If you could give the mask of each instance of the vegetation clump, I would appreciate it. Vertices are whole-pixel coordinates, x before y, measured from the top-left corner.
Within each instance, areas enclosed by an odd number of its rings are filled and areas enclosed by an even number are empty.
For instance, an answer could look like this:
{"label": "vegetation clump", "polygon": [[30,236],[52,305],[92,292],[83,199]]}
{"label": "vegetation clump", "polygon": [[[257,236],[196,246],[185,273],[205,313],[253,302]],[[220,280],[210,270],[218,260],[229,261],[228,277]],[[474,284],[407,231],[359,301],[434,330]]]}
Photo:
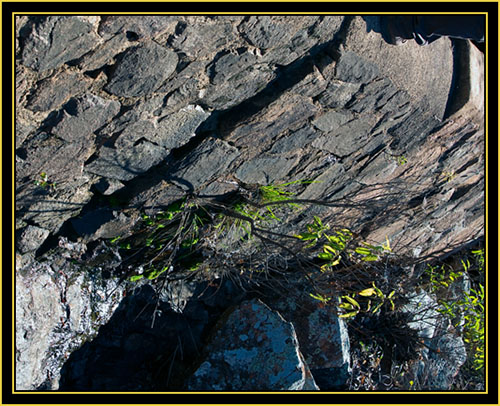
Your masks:
{"label": "vegetation clump", "polygon": [[[415,264],[403,264],[392,248],[388,237],[377,243],[364,241],[353,231],[346,228],[332,227],[315,215],[295,233],[284,233],[280,227],[289,210],[301,213],[304,206],[314,205],[314,201],[296,198],[296,190],[310,181],[299,181],[251,188],[243,186],[226,202],[215,201],[194,195],[186,196],[151,214],[142,213],[142,220],[128,238],[116,238],[110,241],[121,252],[123,277],[134,283],[152,283],[160,296],[169,281],[199,277],[204,279],[230,278],[243,288],[266,289],[286,295],[287,288],[303,292],[316,300],[319,306],[331,306],[338,315],[348,323],[351,341],[353,370],[359,375],[349,383],[350,389],[381,390],[426,389],[425,384],[414,377],[414,365],[426,344],[410,326],[412,315],[405,311],[405,295],[412,290],[422,290],[436,297],[436,311],[445,318],[466,343],[468,358],[461,376],[468,375],[468,381],[480,382],[484,376],[485,306],[484,282],[478,279],[484,272],[484,250],[473,251],[473,259],[463,259],[461,271],[447,265],[430,264],[419,278],[410,277],[404,268]],[[472,274],[476,275],[469,290],[457,293],[456,283]]]}

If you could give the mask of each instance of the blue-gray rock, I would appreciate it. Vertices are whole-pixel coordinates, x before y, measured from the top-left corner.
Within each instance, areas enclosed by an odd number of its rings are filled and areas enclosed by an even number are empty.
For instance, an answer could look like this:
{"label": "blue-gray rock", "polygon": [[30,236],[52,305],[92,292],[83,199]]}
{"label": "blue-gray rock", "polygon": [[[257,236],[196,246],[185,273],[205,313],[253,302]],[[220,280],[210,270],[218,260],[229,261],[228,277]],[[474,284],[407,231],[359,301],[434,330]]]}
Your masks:
{"label": "blue-gray rock", "polygon": [[145,172],[152,167],[158,164],[168,156],[169,151],[147,141],[145,141],[129,148],[118,149],[107,147],[101,147],[98,153],[98,157],[93,161],[88,164],[84,168],[87,172],[123,181],[128,181]]}
{"label": "blue-gray rock", "polygon": [[289,171],[298,163],[298,157],[288,158],[277,156],[259,156],[247,161],[246,161],[236,170],[235,175],[242,182],[249,184],[255,184],[268,185],[285,178]]}
{"label": "blue-gray rock", "polygon": [[111,15],[102,17],[102,20],[99,26],[98,32],[103,38],[108,39],[117,34],[123,34],[128,35],[128,40],[132,41],[136,41],[140,39],[144,39],[153,38],[166,32],[174,31],[180,17],[166,15],[158,16],[153,15],[133,16],[121,16]]}
{"label": "blue-gray rock", "polygon": [[35,112],[42,112],[54,110],[60,107],[73,96],[77,95],[88,89],[92,83],[90,79],[75,71],[67,70],[69,71],[62,71],[55,75],[49,78],[41,80],[37,85],[35,91],[28,97],[28,101],[26,108]]}
{"label": "blue-gray rock", "polygon": [[43,71],[56,68],[67,62],[77,59],[94,48],[99,44],[99,37],[94,31],[94,24],[100,17],[62,16],[49,16],[43,18],[38,23],[33,26],[32,31],[26,40],[22,53],[22,59],[24,64],[37,71]]}
{"label": "blue-gray rock", "polygon": [[79,258],[82,251],[81,244],[70,244],[66,239],[60,239],[59,245],[54,253],[41,261],[35,261],[16,275],[16,363],[15,368],[16,390],[58,390],[61,368],[70,353],[97,334],[99,327],[110,319],[123,296],[124,286],[117,285],[116,280],[102,278],[100,270],[94,269],[90,272],[83,272],[70,262],[72,258]]}
{"label": "blue-gray rock", "polygon": [[108,83],[104,88],[109,92],[118,96],[131,97],[138,97],[151,94],[162,85],[162,84],[175,71],[178,61],[178,57],[176,53],[161,46],[154,42],[148,42],[128,49],[117,63]]}
{"label": "blue-gray rock", "polygon": [[69,142],[73,142],[86,138],[113,118],[120,110],[120,103],[113,100],[106,100],[91,94],[87,94],[78,98],[70,100],[65,106],[62,120],[51,130],[54,134]]}
{"label": "blue-gray rock", "polygon": [[60,324],[65,315],[64,307],[61,303],[60,289],[46,269],[25,277],[20,274],[16,276],[16,373],[16,390],[32,390],[43,384],[47,377],[47,360],[52,342],[50,335],[55,328]]}
{"label": "blue-gray rock", "polygon": [[445,333],[437,336],[431,341],[430,348],[427,354],[428,359],[426,367],[427,376],[425,378],[427,387],[432,390],[451,390],[454,379],[467,359],[467,352],[462,337],[449,333]]}
{"label": "blue-gray rock", "polygon": [[[233,24],[227,19],[221,16],[213,16],[213,19],[201,20],[198,18],[194,20],[188,18],[186,25],[182,32],[175,35],[172,40],[172,46],[176,49],[185,53],[192,58],[204,58],[211,54],[215,54],[218,50],[227,48],[230,44],[238,39]],[[205,40],[210,37],[210,42]]]}
{"label": "blue-gray rock", "polygon": [[407,295],[408,303],[403,307],[403,311],[413,315],[410,322],[408,324],[409,327],[418,332],[419,337],[430,339],[434,336],[437,328],[441,319],[441,315],[437,310],[438,305],[436,302],[435,298],[431,297],[427,292],[422,291],[419,293],[414,293]]}
{"label": "blue-gray rock", "polygon": [[225,323],[219,327],[207,349],[209,353],[207,357],[188,381],[188,389],[193,391],[214,390],[222,391],[231,390],[249,391],[262,390],[318,390],[300,351],[295,331],[292,324],[285,321],[278,313],[271,310],[259,300],[254,299],[243,303],[223,318]]}
{"label": "blue-gray rock", "polygon": [[413,316],[407,326],[417,331],[418,336],[424,340],[426,346],[421,349],[421,362],[413,364],[412,371],[422,388],[430,390],[450,390],[454,379],[467,358],[466,349],[462,338],[448,331],[447,328],[450,322],[447,318],[438,312],[439,305],[436,299],[423,291],[418,294],[414,293],[408,296],[408,303],[404,306],[403,310]]}
{"label": "blue-gray rock", "polygon": [[296,331],[301,352],[317,384],[321,390],[332,390],[344,387],[350,376],[351,371],[350,358],[350,344],[346,322],[338,317],[336,306],[321,306],[320,302],[306,295],[293,295],[270,301],[269,305],[280,313],[288,321],[292,323]]}
{"label": "blue-gray rock", "polygon": [[239,154],[237,148],[231,146],[227,143],[218,139],[208,138],[186,156],[174,170],[170,173],[170,180],[182,188],[190,190],[195,190],[208,181],[223,174],[232,162]]}
{"label": "blue-gray rock", "polygon": [[[367,143],[370,138],[370,132],[377,120],[371,115],[360,116],[353,120],[347,121],[349,116],[338,114],[333,117],[331,113],[324,119],[312,123],[326,130],[331,129],[328,133],[316,139],[312,144],[316,148],[327,151],[341,157],[347,156],[361,149]],[[325,114],[320,119],[326,116]]]}
{"label": "blue-gray rock", "polygon": [[238,28],[245,38],[253,45],[259,48],[266,49],[281,46],[285,46],[289,45],[291,40],[300,29],[306,26],[311,26],[319,18],[315,16],[251,16],[248,20],[242,23]]}
{"label": "blue-gray rock", "polygon": [[340,58],[336,65],[336,78],[342,81],[352,83],[367,83],[378,77],[380,73],[376,64],[364,59],[356,53],[348,51],[344,51],[340,56]]}
{"label": "blue-gray rock", "polygon": [[210,116],[210,113],[206,112],[199,106],[188,105],[189,106],[167,116],[160,120],[154,132],[146,135],[147,139],[165,148],[174,149],[186,144],[195,134],[196,130],[205,119]]}
{"label": "blue-gray rock", "polygon": [[43,228],[38,227],[30,225],[27,225],[19,234],[16,239],[16,248],[23,254],[37,250],[43,243],[48,236],[49,235],[49,231]]}

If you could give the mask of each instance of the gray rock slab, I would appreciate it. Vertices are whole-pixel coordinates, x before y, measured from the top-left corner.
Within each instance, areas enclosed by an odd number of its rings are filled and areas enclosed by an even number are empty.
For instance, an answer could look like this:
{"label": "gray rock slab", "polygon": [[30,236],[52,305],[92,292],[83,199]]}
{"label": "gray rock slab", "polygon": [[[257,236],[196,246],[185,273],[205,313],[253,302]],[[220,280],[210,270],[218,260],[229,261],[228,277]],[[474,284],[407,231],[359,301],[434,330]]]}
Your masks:
{"label": "gray rock slab", "polygon": [[[238,40],[233,23],[224,16],[219,16],[215,19],[205,20],[195,19],[188,19],[185,27],[181,33],[173,37],[172,46],[176,49],[185,53],[192,58],[205,58],[216,53],[221,49],[226,49],[234,42]],[[209,37],[210,41],[206,42]]]}
{"label": "gray rock slab", "polygon": [[71,224],[77,233],[84,238],[84,241],[93,241],[102,238],[107,239],[125,235],[134,225],[138,218],[135,212],[126,214],[125,212],[117,212],[109,209],[101,208],[87,213],[84,216],[77,218],[71,220]]}
{"label": "gray rock slab", "polygon": [[290,89],[290,93],[295,93],[300,95],[313,98],[324,92],[328,85],[328,82],[323,76],[318,69],[314,69],[314,71],[310,74],[306,75],[306,77]]}
{"label": "gray rock slab", "polygon": [[112,100],[106,100],[100,97],[90,94],[86,94],[78,98],[70,100],[65,106],[62,120],[51,130],[54,134],[69,142],[74,142],[80,139],[85,138],[104,125],[120,111],[120,102]]}
{"label": "gray rock slab", "polygon": [[204,89],[203,96],[203,102],[216,109],[228,109],[253,96],[261,90],[276,77],[273,67],[261,60],[261,58],[253,53],[246,51],[240,55],[236,53],[229,53],[219,58],[207,67],[207,71],[210,77],[211,85]]}
{"label": "gray rock slab", "polygon": [[274,310],[278,310],[285,319],[293,324],[297,335],[301,351],[319,387],[323,390],[339,388],[345,384],[350,376],[351,369],[350,362],[350,344],[346,322],[337,316],[337,310],[335,306],[319,307],[317,301],[305,295],[300,296],[291,296],[270,302],[269,304]]}
{"label": "gray rock slab", "polygon": [[316,130],[310,126],[306,126],[282,137],[275,141],[269,151],[272,154],[284,154],[293,151],[297,151],[305,147],[311,143],[318,135]]}
{"label": "gray rock slab", "polygon": [[59,191],[57,196],[37,196],[29,201],[20,200],[19,204],[23,210],[19,211],[19,215],[33,223],[54,233],[58,231],[65,221],[77,215],[90,200],[92,196],[88,186],[84,184],[77,187],[73,190],[70,188]]}
{"label": "gray rock slab", "polygon": [[128,33],[137,35],[137,39],[145,39],[152,38],[167,32],[173,32],[179,20],[179,17],[166,15],[164,16],[151,16],[147,15],[137,16],[111,16],[104,16],[98,30],[99,35],[106,39],[110,38],[117,34],[124,34]]}
{"label": "gray rock slab", "polygon": [[270,104],[264,109],[250,119],[235,128],[227,138],[239,147],[247,147],[249,144],[261,151],[272,147],[273,142],[280,136],[285,136],[288,132],[301,128],[308,123],[308,119],[318,113],[320,109],[309,98],[294,94],[285,93],[281,98]]}
{"label": "gray rock slab", "polygon": [[284,179],[289,172],[298,162],[298,158],[296,157],[287,158],[279,156],[259,156],[247,161],[246,161],[236,170],[235,175],[242,182],[249,184],[255,184],[268,185],[280,180]]}
{"label": "gray rock slab", "polygon": [[114,192],[123,188],[124,184],[117,180],[113,179],[111,179],[101,178],[94,186],[101,194],[106,195],[110,195],[114,193]]}
{"label": "gray rock slab", "polygon": [[170,175],[170,180],[184,189],[195,190],[214,177],[222,175],[239,154],[238,149],[221,140],[209,138],[188,154]]}
{"label": "gray rock slab", "polygon": [[380,72],[378,67],[376,64],[365,59],[356,53],[349,51],[344,51],[341,55],[336,65],[336,78],[342,81],[352,83],[367,83],[380,76]]}
{"label": "gray rock slab", "polygon": [[345,17],[343,16],[327,15],[319,17],[319,21],[315,22],[312,28],[312,36],[319,39],[321,41],[328,41],[332,40],[339,31],[341,27]]}
{"label": "gray rock slab", "polygon": [[353,114],[348,111],[340,112],[334,110],[330,110],[325,112],[318,117],[313,120],[312,123],[315,127],[324,132],[336,130],[341,126],[345,124],[353,119]]}
{"label": "gray rock slab", "polygon": [[[16,163],[16,205],[17,215],[53,232],[66,220],[79,212],[92,195],[89,189],[95,179],[82,171],[83,163],[94,153],[95,147],[92,138],[69,143],[53,135],[41,133],[33,137],[24,149],[25,159]],[[47,182],[44,186],[43,182]]]}
{"label": "gray rock slab", "polygon": [[266,49],[275,47],[288,45],[293,37],[301,28],[313,26],[318,19],[316,16],[252,16],[237,27],[240,33],[253,45],[259,48]]}
{"label": "gray rock slab", "polygon": [[407,92],[402,90],[398,90],[388,78],[383,78],[381,79],[375,80],[363,86],[363,88],[349,104],[349,109],[354,113],[360,113],[366,111],[375,111],[381,113],[390,112],[394,115],[401,115],[402,107],[410,103],[410,98]]}
{"label": "gray rock slab", "polygon": [[110,77],[109,83],[105,86],[105,90],[118,96],[131,97],[138,97],[151,94],[162,85],[163,82],[175,71],[178,61],[178,57],[176,53],[153,42],[147,42],[140,45],[127,49],[121,58],[116,64],[113,72]]}
{"label": "gray rock slab", "polygon": [[136,142],[140,140],[141,138],[146,139],[153,137],[157,130],[157,126],[154,119],[150,119],[146,120],[140,119],[136,113],[132,111],[132,114],[127,114],[123,116],[118,120],[114,120],[110,124],[109,129],[107,126],[104,132],[113,134],[119,133],[119,135],[115,142],[115,147],[120,150],[133,148]]}
{"label": "gray rock slab", "polygon": [[193,60],[179,72],[172,76],[158,89],[158,93],[163,94],[170,94],[168,98],[167,105],[168,109],[177,110],[182,106],[181,101],[185,104],[194,103],[194,101],[202,97],[209,80],[206,71],[206,67],[209,63],[209,61],[201,60]]}
{"label": "gray rock slab", "polygon": [[69,70],[64,70],[49,78],[44,79],[37,83],[36,87],[32,93],[28,98],[26,108],[35,112],[42,112],[54,110],[61,106],[72,97],[81,93],[91,87],[92,80],[78,72]]}
{"label": "gray rock slab", "polygon": [[85,166],[85,171],[95,174],[122,181],[128,181],[145,172],[159,163],[168,156],[169,151],[163,148],[146,141],[129,148],[116,149],[108,147],[101,147],[96,159]]}
{"label": "gray rock slab", "polygon": [[361,86],[361,83],[353,83],[338,81],[329,81],[328,85],[324,92],[322,92],[318,99],[322,106],[329,108],[341,108],[345,106],[359,90]]}
{"label": "gray rock slab", "polygon": [[[330,132],[316,139],[311,145],[316,148],[330,152],[340,157],[345,157],[361,149],[368,142],[371,130],[376,123],[375,118],[371,115],[364,115],[345,123],[345,118],[341,116],[336,116],[328,121],[323,119],[319,125],[326,129],[331,128]],[[344,121],[345,124],[335,127]]]}
{"label": "gray rock slab", "polygon": [[[450,38],[444,37],[426,46],[420,46],[414,41],[409,41],[402,46],[394,46],[386,43],[378,32],[369,30],[365,17],[355,17],[348,30],[344,46],[344,51],[349,59],[355,54],[366,63],[372,64],[378,68],[378,75],[390,78],[395,87],[408,93],[413,103],[418,104],[425,99],[428,114],[442,118],[445,110],[451,85],[453,70],[453,56]],[[361,65],[346,63],[340,70],[343,74],[353,78],[361,74]],[[372,80],[376,74],[375,69],[368,72],[364,68],[363,81]],[[372,24],[377,24],[377,19]],[[348,73],[352,69],[353,73]]]}
{"label": "gray rock slab", "polygon": [[49,235],[49,231],[45,229],[38,227],[29,225],[21,231],[18,238],[16,238],[16,246],[19,251],[24,254],[25,253],[36,251],[42,244]]}
{"label": "gray rock slab", "polygon": [[159,121],[155,132],[145,136],[147,139],[165,148],[171,149],[180,147],[185,144],[195,135],[195,131],[203,121],[210,116],[210,113],[206,112],[199,106],[188,105],[189,106],[167,116],[160,120]]}
{"label": "gray rock slab", "polygon": [[235,53],[229,53],[221,57],[214,62],[213,65],[209,66],[210,71],[213,72],[211,82],[216,85],[229,81],[237,75],[246,70],[250,66],[254,66],[258,61],[258,57],[253,53],[247,51],[241,54]]}
{"label": "gray rock slab", "polygon": [[16,374],[16,390],[32,390],[43,384],[46,379],[46,366],[48,353],[52,343],[51,336],[52,331],[60,324],[65,312],[61,302],[60,289],[48,273],[40,273],[27,278],[17,275],[16,280]]}
{"label": "gray rock slab", "polygon": [[189,380],[188,385],[189,390],[318,390],[299,349],[296,335],[292,324],[285,321],[278,313],[271,310],[259,300],[251,300],[243,303],[226,316],[223,325],[216,331],[215,335],[208,348],[208,356]]}
{"label": "gray rock slab", "polygon": [[94,50],[84,55],[78,65],[82,71],[92,71],[101,68],[105,65],[113,63],[114,56],[120,53],[133,44],[128,41],[125,32],[120,32],[94,49]]}
{"label": "gray rock slab", "polygon": [[344,167],[341,163],[331,162],[328,166],[324,168],[319,176],[315,178],[315,182],[307,186],[303,193],[298,196],[303,199],[324,199],[343,184],[347,182],[346,171]]}
{"label": "gray rock slab", "polygon": [[141,207],[147,215],[153,215],[164,209],[173,202],[182,198],[186,195],[184,190],[163,180],[159,180],[154,186],[148,188],[148,189],[138,193],[131,199],[130,206],[135,207]]}
{"label": "gray rock slab", "polygon": [[30,34],[26,39],[22,53],[23,64],[37,71],[43,71],[56,68],[67,62],[77,59],[97,46],[100,42],[100,38],[94,31],[94,24],[91,23],[88,18],[77,16],[49,16],[41,19],[40,22],[34,25]]}

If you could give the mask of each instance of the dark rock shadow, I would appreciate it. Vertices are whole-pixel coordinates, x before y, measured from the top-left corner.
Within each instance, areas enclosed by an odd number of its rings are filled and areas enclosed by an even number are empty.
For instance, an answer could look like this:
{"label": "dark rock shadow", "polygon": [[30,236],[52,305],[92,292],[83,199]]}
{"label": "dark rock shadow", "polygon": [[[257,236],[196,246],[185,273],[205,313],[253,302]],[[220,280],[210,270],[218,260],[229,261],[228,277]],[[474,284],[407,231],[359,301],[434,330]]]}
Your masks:
{"label": "dark rock shadow", "polygon": [[379,33],[381,33],[380,22],[380,17],[378,16],[362,16],[362,17],[366,24],[366,32],[368,33],[372,31]]}
{"label": "dark rock shadow", "polygon": [[215,286],[202,283],[196,285],[191,299],[188,300],[182,313],[173,311],[167,302],[159,301],[153,288],[149,285],[144,285],[135,289],[131,295],[124,298],[107,324],[100,327],[98,335],[92,340],[86,342],[77,350],[72,353],[61,369],[59,391],[157,391],[182,390],[185,379],[192,373],[191,366],[202,354],[203,340],[222,312],[244,297],[235,288],[233,284],[226,280]]}

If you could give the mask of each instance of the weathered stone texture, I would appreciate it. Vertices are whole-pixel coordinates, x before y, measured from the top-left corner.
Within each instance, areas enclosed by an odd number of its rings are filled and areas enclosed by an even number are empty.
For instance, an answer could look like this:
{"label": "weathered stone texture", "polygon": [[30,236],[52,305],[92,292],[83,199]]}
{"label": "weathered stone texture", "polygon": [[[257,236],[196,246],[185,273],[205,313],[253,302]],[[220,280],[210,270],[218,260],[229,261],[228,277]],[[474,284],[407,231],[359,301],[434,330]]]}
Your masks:
{"label": "weathered stone texture", "polygon": [[90,173],[107,177],[113,179],[125,181],[130,180],[142,174],[154,166],[158,164],[168,156],[168,150],[146,141],[127,149],[118,149],[107,147],[103,147],[99,150],[97,158],[85,166],[85,170]]}
{"label": "weathered stone texture", "polygon": [[337,312],[334,306],[321,307],[318,301],[309,297],[293,294],[288,297],[268,302],[270,306],[277,311],[288,321],[292,323],[296,331],[301,352],[316,382],[321,390],[331,390],[342,388],[349,378],[351,370],[350,363],[350,345],[346,322],[338,317]]}
{"label": "weathered stone texture", "polygon": [[217,139],[207,139],[187,155],[185,159],[179,163],[178,167],[171,172],[170,179],[180,187],[190,190],[195,190],[201,186],[206,182],[218,174],[223,173],[234,159],[239,155],[238,150],[225,142]]}
{"label": "weathered stone texture", "polygon": [[104,89],[117,96],[132,97],[137,97],[151,94],[162,85],[163,82],[174,72],[178,62],[178,58],[177,54],[153,42],[148,42],[129,49],[128,49],[117,63],[108,83]]}
{"label": "weathered stone texture", "polygon": [[[38,23],[34,25],[22,52],[23,64],[37,71],[43,71],[56,68],[67,62],[77,59],[97,46],[101,39],[97,34],[92,19],[84,17],[57,16],[49,16]],[[96,20],[100,17],[92,17]]]}
{"label": "weathered stone texture", "polygon": [[105,100],[97,96],[91,94],[87,94],[79,98],[73,99],[65,105],[63,112],[63,117],[59,123],[53,128],[52,132],[56,135],[68,142],[75,142],[82,138],[88,139],[92,134],[115,116],[120,111],[120,102]]}
{"label": "weathered stone texture", "polygon": [[118,34],[128,34],[130,40],[147,39],[155,37],[169,31],[173,31],[180,17],[170,16],[111,16],[104,16],[100,22],[98,32],[100,36],[107,40]]}
{"label": "weathered stone texture", "polygon": [[71,97],[83,92],[91,86],[92,80],[84,76],[80,73],[76,71],[70,71],[64,70],[53,76],[43,80],[37,84],[36,90],[32,93],[28,99],[27,108],[35,112],[42,111],[44,112],[54,110],[60,107]]}
{"label": "weathered stone texture", "polygon": [[[56,388],[64,353],[85,334],[94,335],[99,325],[108,321],[118,302],[104,298],[114,279],[108,275],[103,285],[86,278],[97,272],[112,272],[122,260],[114,252],[99,253],[104,240],[130,232],[141,211],[153,216],[161,208],[191,192],[223,199],[240,189],[239,181],[249,187],[305,180],[314,182],[300,185],[298,198],[335,201],[332,207],[304,205],[299,214],[291,213],[285,221],[273,225],[273,231],[295,234],[316,215],[332,225],[350,229],[367,241],[379,244],[389,240],[394,253],[416,257],[446,253],[484,235],[485,142],[483,77],[484,55],[463,43],[464,58],[454,60],[451,41],[444,37],[423,48],[410,41],[400,48],[384,43],[379,33],[378,16],[166,16],[108,16],[25,16],[16,18],[16,258],[17,280],[17,384],[19,389]],[[331,311],[305,303],[303,312],[284,304],[273,304],[282,316],[256,301],[237,307],[217,333],[214,346],[191,381],[191,389],[320,389],[341,386],[349,372],[348,343],[343,324]],[[120,328],[138,307],[152,304],[157,298],[137,296],[122,308],[110,330],[67,363],[61,386],[71,389],[127,389],[132,379],[137,390],[154,386],[182,388],[189,368],[177,359],[171,368],[179,367],[179,377],[154,381],[144,358],[166,360],[176,349],[176,327],[188,335],[184,314],[195,320],[195,344],[185,337],[192,363],[201,346],[203,332],[229,304],[229,299],[216,304],[196,301],[194,291],[180,289],[178,304],[160,303],[167,316],[160,324],[153,337]],[[420,325],[420,334],[432,344],[457,348],[451,364],[427,354],[426,363],[439,371],[432,384],[438,389],[448,389],[463,360],[463,345],[454,337],[445,335],[442,342]],[[80,259],[86,243],[98,246],[83,262],[92,268],[81,275],[55,259]],[[45,269],[35,256],[41,247],[58,238],[62,241]],[[452,93],[453,64],[459,62],[465,75],[457,80],[465,85]],[[102,356],[119,372],[114,379],[108,375],[110,368],[97,360]],[[63,268],[72,276],[63,283],[56,271]],[[65,335],[55,335],[63,316]],[[278,330],[284,335],[278,349],[275,345]],[[142,353],[141,340],[152,347]],[[123,349],[130,359],[116,356]],[[100,310],[99,320],[90,321]],[[117,344],[114,334],[124,338]],[[141,326],[149,325],[145,315]],[[250,371],[257,381],[248,380]]]}
{"label": "weathered stone texture", "polygon": [[247,390],[251,391],[260,390],[318,390],[299,349],[295,331],[292,325],[288,323],[277,313],[272,311],[260,301],[254,300],[243,303],[226,317],[225,323],[216,333],[208,348],[208,356],[189,380],[188,386],[190,390]]}

